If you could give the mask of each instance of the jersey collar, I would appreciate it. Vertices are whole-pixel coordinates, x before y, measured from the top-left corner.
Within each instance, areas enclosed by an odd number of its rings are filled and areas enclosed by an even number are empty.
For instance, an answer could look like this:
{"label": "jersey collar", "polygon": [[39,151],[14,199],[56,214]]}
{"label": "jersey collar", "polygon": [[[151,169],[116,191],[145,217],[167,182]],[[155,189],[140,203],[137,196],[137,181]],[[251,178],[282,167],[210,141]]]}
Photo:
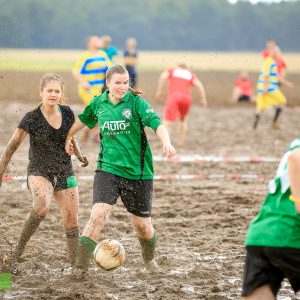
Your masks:
{"label": "jersey collar", "polygon": [[[101,101],[104,102],[108,102],[110,101],[108,97],[108,95],[109,91],[107,89],[101,96]],[[130,91],[127,91],[127,92],[123,98],[122,98],[120,102],[127,102],[130,96]]]}

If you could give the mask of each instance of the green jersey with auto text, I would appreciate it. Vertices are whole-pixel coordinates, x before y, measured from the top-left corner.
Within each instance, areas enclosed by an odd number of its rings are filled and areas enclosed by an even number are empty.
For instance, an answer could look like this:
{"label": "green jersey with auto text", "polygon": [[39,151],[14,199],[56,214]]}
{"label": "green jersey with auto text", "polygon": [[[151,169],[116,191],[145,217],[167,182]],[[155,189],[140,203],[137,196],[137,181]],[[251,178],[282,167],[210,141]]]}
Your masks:
{"label": "green jersey with auto text", "polygon": [[143,128],[150,127],[155,131],[161,123],[159,116],[153,109],[150,104],[140,97],[135,95],[128,91],[118,104],[113,104],[109,99],[108,95],[109,91],[107,91],[101,95],[96,96],[79,116],[80,121],[90,128],[92,128],[98,123],[100,131],[100,148],[97,165],[97,169],[130,179],[153,179],[153,165],[152,154]]}
{"label": "green jersey with auto text", "polygon": [[300,215],[297,211],[294,202],[290,198],[291,193],[288,175],[288,158],[292,151],[300,147],[300,138],[296,138],[290,145],[287,151],[281,160],[275,178],[269,182],[269,191],[264,201],[256,218],[251,223],[247,232],[245,244],[248,246],[259,246],[282,247],[300,248]]}

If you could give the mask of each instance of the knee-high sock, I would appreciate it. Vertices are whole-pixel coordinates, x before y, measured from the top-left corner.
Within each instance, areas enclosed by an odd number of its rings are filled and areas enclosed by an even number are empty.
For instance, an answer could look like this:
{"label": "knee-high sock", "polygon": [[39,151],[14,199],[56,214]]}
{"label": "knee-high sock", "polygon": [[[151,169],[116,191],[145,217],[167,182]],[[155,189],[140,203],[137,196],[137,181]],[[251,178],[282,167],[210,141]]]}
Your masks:
{"label": "knee-high sock", "polygon": [[260,119],[260,114],[256,113],[255,116],[254,122],[253,125],[253,129],[256,129],[259,121]]}
{"label": "knee-high sock", "polygon": [[88,268],[89,263],[97,244],[91,239],[87,237],[81,236],[79,239],[77,251],[77,255],[75,267],[82,269],[87,270]]}
{"label": "knee-high sock", "polygon": [[13,261],[17,261],[22,254],[25,248],[26,244],[39,226],[40,222],[46,217],[44,216],[40,216],[33,210],[31,210],[25,221],[22,231],[18,240],[17,245],[13,252]]}
{"label": "knee-high sock", "polygon": [[156,247],[157,236],[155,232],[153,236],[150,240],[147,240],[139,238],[139,241],[142,248],[142,256],[145,262],[149,262],[150,261],[154,258],[155,254],[155,245]]}
{"label": "knee-high sock", "polygon": [[277,121],[282,111],[282,108],[281,107],[277,107],[275,111],[275,114],[273,119],[273,123],[274,125]]}
{"label": "knee-high sock", "polygon": [[69,256],[70,261],[71,265],[74,265],[76,260],[77,251],[78,239],[79,235],[79,231],[77,227],[76,228],[68,229],[66,229],[65,234],[67,241],[67,245]]}

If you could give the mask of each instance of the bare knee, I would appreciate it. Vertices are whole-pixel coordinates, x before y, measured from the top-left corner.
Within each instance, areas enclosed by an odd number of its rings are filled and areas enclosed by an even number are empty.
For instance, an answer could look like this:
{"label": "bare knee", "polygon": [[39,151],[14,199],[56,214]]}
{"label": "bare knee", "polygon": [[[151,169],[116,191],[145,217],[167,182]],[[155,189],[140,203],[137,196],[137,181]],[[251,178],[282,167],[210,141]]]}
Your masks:
{"label": "bare knee", "polygon": [[151,239],[154,233],[154,230],[151,221],[145,220],[146,221],[137,220],[133,220],[133,223],[139,237],[146,239]]}
{"label": "bare knee", "polygon": [[100,209],[102,210],[98,210],[92,211],[89,221],[89,223],[94,225],[96,227],[102,227],[108,222],[110,214],[110,210],[104,209]]}
{"label": "bare knee", "polygon": [[50,209],[50,203],[46,202],[48,201],[42,200],[40,201],[39,201],[35,203],[33,208],[37,215],[42,216],[46,216],[48,213]]}
{"label": "bare knee", "polygon": [[33,208],[37,215],[42,216],[46,216],[48,213],[50,209],[52,198],[51,191],[50,191],[46,189],[41,191],[42,190],[37,190],[33,189],[32,191],[33,201]]}

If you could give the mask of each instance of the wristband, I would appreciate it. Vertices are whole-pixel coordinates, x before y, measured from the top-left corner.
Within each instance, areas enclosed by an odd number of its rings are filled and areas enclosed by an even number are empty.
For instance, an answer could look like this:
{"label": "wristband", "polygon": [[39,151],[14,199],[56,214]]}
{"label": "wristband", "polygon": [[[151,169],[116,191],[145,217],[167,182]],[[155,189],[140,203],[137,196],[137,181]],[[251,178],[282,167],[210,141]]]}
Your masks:
{"label": "wristband", "polygon": [[300,203],[300,198],[297,197],[293,195],[290,195],[289,199],[294,202],[296,203]]}
{"label": "wristband", "polygon": [[71,135],[67,135],[67,139],[66,137],[67,141],[71,141],[73,138],[73,136]]}

